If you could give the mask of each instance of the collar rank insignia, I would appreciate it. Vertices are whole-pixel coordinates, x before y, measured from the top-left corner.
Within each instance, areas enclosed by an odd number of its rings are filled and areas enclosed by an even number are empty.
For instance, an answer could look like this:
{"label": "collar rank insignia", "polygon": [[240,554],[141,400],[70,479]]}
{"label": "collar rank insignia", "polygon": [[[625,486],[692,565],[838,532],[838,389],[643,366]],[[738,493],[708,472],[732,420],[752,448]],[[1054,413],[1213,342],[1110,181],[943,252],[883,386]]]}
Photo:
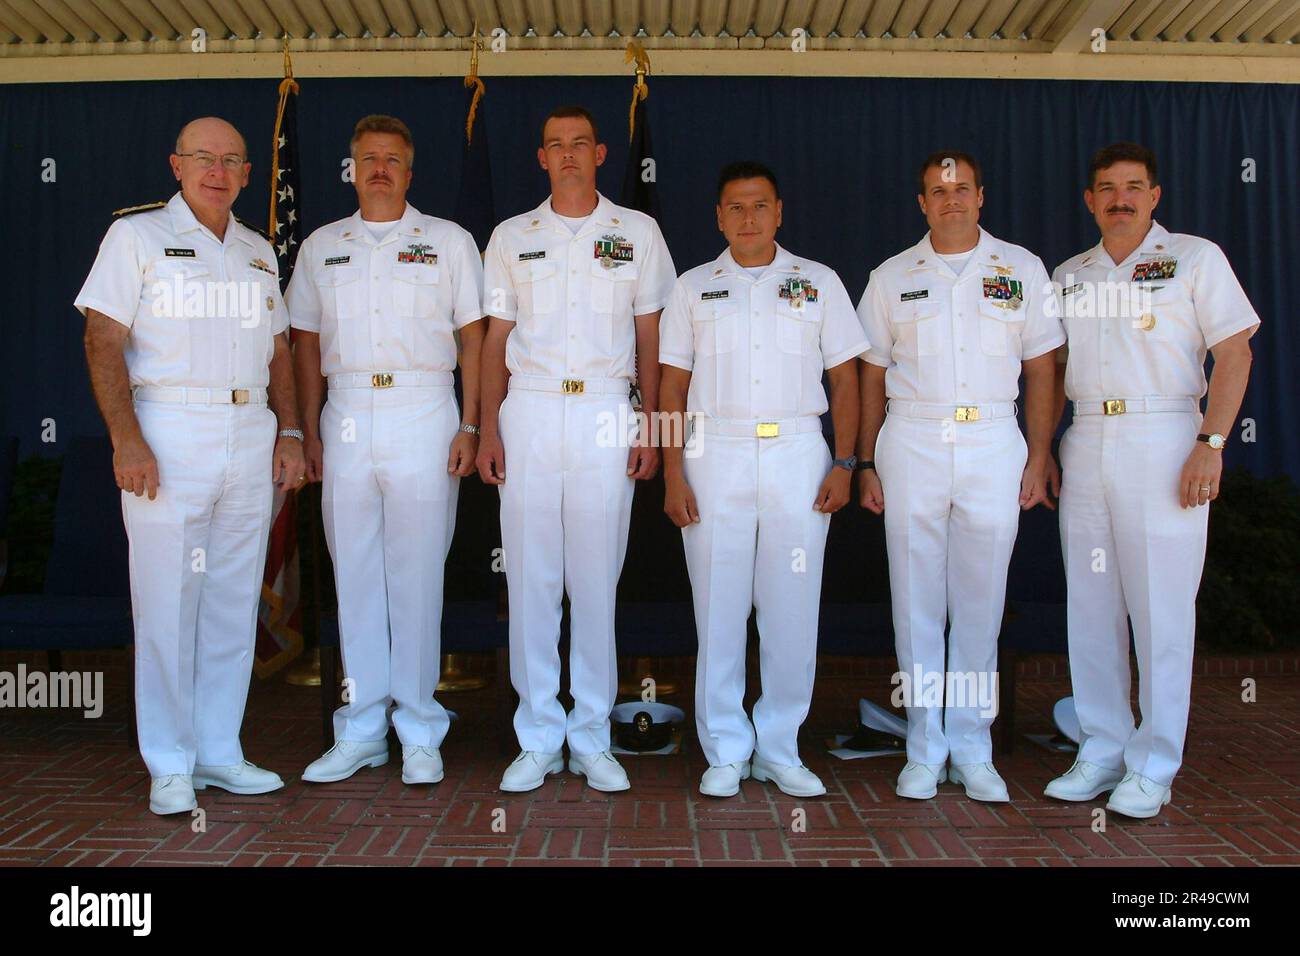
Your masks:
{"label": "collar rank insignia", "polygon": [[802,309],[805,302],[818,302],[818,291],[808,279],[800,277],[792,277],[785,280],[778,288],[778,298],[789,299],[792,306],[796,309]]}
{"label": "collar rank insignia", "polygon": [[250,261],[249,266],[254,269],[261,271],[274,276],[275,272],[265,260],[259,257]]}
{"label": "collar rank insignia", "polygon": [[928,298],[929,290],[924,289],[901,293],[900,298],[901,303],[915,300]]}
{"label": "collar rank insignia", "polygon": [[1007,309],[1019,309],[1023,302],[1023,286],[1021,281],[1002,276],[983,278],[983,297],[992,300],[993,304],[1000,308]]}
{"label": "collar rank insignia", "polygon": [[412,263],[436,265],[438,260],[437,254],[432,252],[432,246],[419,243],[410,243],[406,249],[398,252],[397,261],[401,263]]}
{"label": "collar rank insignia", "polygon": [[724,290],[706,291],[701,293],[700,297],[701,301],[705,301],[719,299],[724,299],[729,297],[729,290],[723,289]]}
{"label": "collar rank insignia", "polygon": [[1140,282],[1174,278],[1177,266],[1177,259],[1172,257],[1161,257],[1144,262],[1140,262],[1135,265],[1131,281]]}
{"label": "collar rank insignia", "polygon": [[594,248],[594,258],[600,260],[602,267],[607,269],[619,267],[624,264],[634,261],[634,249],[633,244],[627,241],[624,237],[610,234],[603,236],[595,241]]}

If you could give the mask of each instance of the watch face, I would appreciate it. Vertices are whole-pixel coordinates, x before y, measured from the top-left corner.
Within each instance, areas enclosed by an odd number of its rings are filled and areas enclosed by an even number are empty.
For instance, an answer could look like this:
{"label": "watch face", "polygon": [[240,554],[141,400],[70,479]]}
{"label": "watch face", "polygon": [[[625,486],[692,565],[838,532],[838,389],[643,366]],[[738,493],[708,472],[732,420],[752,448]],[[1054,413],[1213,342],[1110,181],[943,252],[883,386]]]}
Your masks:
{"label": "watch face", "polygon": [[1219,434],[1212,434],[1209,438],[1209,442],[1210,447],[1217,450],[1221,450],[1225,444],[1225,437]]}

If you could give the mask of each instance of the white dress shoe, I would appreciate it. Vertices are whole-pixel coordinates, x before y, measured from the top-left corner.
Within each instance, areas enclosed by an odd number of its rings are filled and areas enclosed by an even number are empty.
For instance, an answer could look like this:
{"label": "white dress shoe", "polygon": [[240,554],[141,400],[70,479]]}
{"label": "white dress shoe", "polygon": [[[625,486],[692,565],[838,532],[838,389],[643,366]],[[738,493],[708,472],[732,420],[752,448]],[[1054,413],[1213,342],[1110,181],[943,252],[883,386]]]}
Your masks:
{"label": "white dress shoe", "polygon": [[387,739],[375,741],[356,742],[352,741],[339,741],[321,757],[311,763],[303,772],[302,779],[307,782],[323,783],[340,781],[348,778],[363,767],[377,767],[385,765],[389,759]]}
{"label": "white dress shoe", "polygon": [[963,785],[967,796],[972,799],[984,802],[1010,802],[1009,794],[1005,783],[991,763],[985,762],[950,766],[947,777],[950,782]]}
{"label": "white dress shoe", "polygon": [[260,768],[246,760],[241,765],[215,766],[196,765],[192,777],[192,782],[194,790],[202,790],[210,786],[216,787],[232,793],[249,795],[267,793],[283,788],[284,782],[276,773]]}
{"label": "white dress shoe", "polygon": [[813,772],[803,765],[780,765],[769,762],[755,754],[749,771],[754,779],[761,782],[773,781],[784,794],[799,797],[810,797],[823,795],[827,792],[824,784]]}
{"label": "white dress shoe", "polygon": [[187,775],[175,774],[152,778],[150,793],[150,810],[159,816],[191,811],[197,808],[197,803],[191,777]]}
{"label": "white dress shoe", "polygon": [[510,765],[503,776],[499,789],[508,792],[524,792],[533,790],[541,786],[548,774],[560,772],[565,768],[561,752],[548,753],[529,751],[523,751]]}
{"label": "white dress shoe", "polygon": [[1106,806],[1106,811],[1112,811],[1131,817],[1144,819],[1156,816],[1164,805],[1171,801],[1171,788],[1160,784],[1135,772],[1128,772],[1114,789]]}
{"label": "white dress shoe", "polygon": [[711,766],[703,773],[699,789],[702,794],[714,797],[729,797],[738,794],[740,781],[750,777],[750,768],[748,762],[742,761],[716,766]]}
{"label": "white dress shoe", "polygon": [[1089,801],[1107,791],[1113,790],[1123,777],[1123,771],[1112,771],[1087,761],[1077,760],[1067,772],[1048,783],[1044,790],[1044,795],[1050,798],[1067,801]]}
{"label": "white dress shoe", "polygon": [[603,792],[616,792],[630,789],[630,782],[624,770],[609,750],[600,753],[589,755],[571,754],[568,767],[570,772],[586,777],[588,786]]}
{"label": "white dress shoe", "polygon": [[909,761],[897,777],[896,792],[899,796],[911,799],[930,799],[937,795],[937,785],[948,780],[944,763],[932,765]]}
{"label": "white dress shoe", "polygon": [[444,775],[443,763],[438,748],[419,746],[403,746],[403,762],[402,779],[404,784],[431,784],[440,782]]}

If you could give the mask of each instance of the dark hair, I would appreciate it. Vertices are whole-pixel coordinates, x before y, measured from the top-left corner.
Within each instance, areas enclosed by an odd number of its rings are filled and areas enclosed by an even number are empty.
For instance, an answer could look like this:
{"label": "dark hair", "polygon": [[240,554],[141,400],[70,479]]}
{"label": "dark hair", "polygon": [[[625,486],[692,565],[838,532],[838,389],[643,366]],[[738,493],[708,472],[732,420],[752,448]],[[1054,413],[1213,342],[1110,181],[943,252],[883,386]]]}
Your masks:
{"label": "dark hair", "polygon": [[746,160],[732,162],[723,167],[719,176],[717,190],[719,203],[726,185],[733,181],[756,178],[762,178],[768,180],[772,185],[776,198],[780,199],[779,186],[775,175],[770,168],[760,162]]}
{"label": "dark hair", "polygon": [[554,108],[544,120],[541,129],[541,145],[545,148],[545,128],[551,119],[574,118],[585,119],[591,126],[594,140],[596,144],[600,144],[600,139],[597,124],[590,111],[579,105],[569,105]]}
{"label": "dark hair", "polygon": [[1146,168],[1150,185],[1153,188],[1158,185],[1157,164],[1156,157],[1153,151],[1139,144],[1128,142],[1121,142],[1106,146],[1096,151],[1091,158],[1088,167],[1088,189],[1093,190],[1098,172],[1120,162],[1134,162],[1143,164]]}
{"label": "dark hair", "polygon": [[354,151],[358,142],[365,133],[393,134],[401,138],[408,151],[408,165],[413,165],[414,148],[412,135],[405,123],[396,117],[380,114],[372,114],[362,118],[356,123],[350,142],[350,151]]}
{"label": "dark hair", "polygon": [[917,172],[917,190],[919,195],[923,195],[925,191],[925,176],[928,170],[933,167],[946,168],[946,161],[953,160],[955,170],[955,163],[966,163],[971,167],[974,173],[976,189],[982,188],[982,169],[977,159],[967,152],[956,150],[944,150],[930,153],[922,163]]}

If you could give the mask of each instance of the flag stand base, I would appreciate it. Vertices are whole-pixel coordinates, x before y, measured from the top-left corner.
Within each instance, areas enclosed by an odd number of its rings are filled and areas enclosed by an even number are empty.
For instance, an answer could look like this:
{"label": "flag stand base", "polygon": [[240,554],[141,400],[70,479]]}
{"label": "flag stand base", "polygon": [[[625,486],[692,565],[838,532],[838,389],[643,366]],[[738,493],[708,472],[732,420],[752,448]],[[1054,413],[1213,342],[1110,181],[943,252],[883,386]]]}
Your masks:
{"label": "flag stand base", "polygon": [[285,682],[294,686],[321,686],[321,661],[320,648],[316,647],[304,655],[300,661],[286,669]]}
{"label": "flag stand base", "polygon": [[441,677],[436,689],[438,693],[461,692],[485,689],[489,682],[486,677],[470,674],[466,671],[469,655],[452,653],[443,655],[441,662]]}

